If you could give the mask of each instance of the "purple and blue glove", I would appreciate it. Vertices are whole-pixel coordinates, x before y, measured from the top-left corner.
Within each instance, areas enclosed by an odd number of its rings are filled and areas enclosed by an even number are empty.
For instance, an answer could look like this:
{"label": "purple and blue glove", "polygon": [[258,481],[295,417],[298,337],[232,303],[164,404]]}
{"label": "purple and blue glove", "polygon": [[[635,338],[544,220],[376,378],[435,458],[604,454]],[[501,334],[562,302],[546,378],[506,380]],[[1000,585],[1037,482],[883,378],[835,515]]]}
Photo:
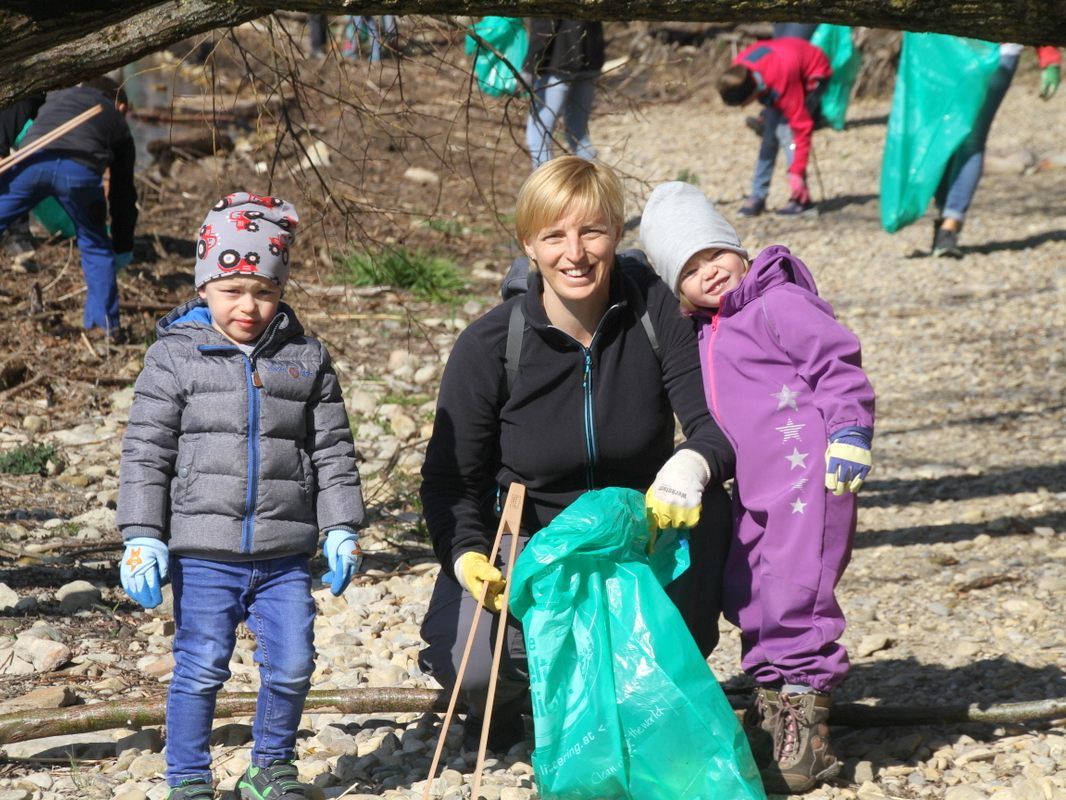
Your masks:
{"label": "purple and blue glove", "polygon": [[329,570],[321,576],[321,581],[330,585],[330,591],[335,596],[341,595],[353,577],[360,569],[362,562],[362,553],[359,547],[358,534],[346,529],[332,529],[327,532],[323,548],[323,555],[327,561]]}
{"label": "purple and blue glove", "polygon": [[120,582],[129,597],[146,609],[154,608],[162,603],[161,587],[169,573],[169,553],[167,545],[161,540],[148,537],[134,537],[125,541],[125,547],[120,566]]}
{"label": "purple and blue glove", "polygon": [[842,495],[845,490],[854,493],[859,491],[872,466],[871,451],[872,429],[860,426],[842,428],[829,436],[830,441],[826,451],[826,488],[837,495]]}

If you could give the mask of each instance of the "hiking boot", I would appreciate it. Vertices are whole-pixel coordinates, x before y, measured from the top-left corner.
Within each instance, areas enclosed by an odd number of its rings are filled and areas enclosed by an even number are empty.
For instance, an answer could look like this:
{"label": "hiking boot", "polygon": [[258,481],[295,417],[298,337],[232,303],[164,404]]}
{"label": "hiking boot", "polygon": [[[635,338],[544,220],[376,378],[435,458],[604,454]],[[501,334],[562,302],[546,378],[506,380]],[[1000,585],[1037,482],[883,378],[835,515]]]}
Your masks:
{"label": "hiking boot", "polygon": [[[515,745],[526,742],[525,726],[521,713],[515,704],[505,704],[494,709],[486,748],[500,755],[507,754]],[[477,752],[479,748],[483,719],[479,714],[468,713],[463,725],[462,749],[468,752]]]}
{"label": "hiking boot", "polygon": [[212,785],[198,778],[193,778],[182,781],[178,786],[171,788],[165,797],[165,800],[213,800],[216,796]]}
{"label": "hiking boot", "polygon": [[744,199],[738,212],[741,216],[748,217],[754,217],[762,214],[765,209],[765,198],[750,195]]}
{"label": "hiking boot", "polygon": [[236,789],[241,800],[306,800],[310,796],[305,785],[297,780],[298,771],[293,761],[275,760],[269,767],[250,766],[236,784]]}
{"label": "hiking boot", "polygon": [[788,694],[760,687],[756,689],[755,701],[745,714],[744,726],[766,790],[771,793],[783,794],[807,792],[819,783],[834,777],[840,772],[841,764],[831,752],[827,722],[831,700],[829,695],[812,691],[794,694]]}
{"label": "hiking boot", "polygon": [[959,232],[955,230],[950,230],[941,226],[939,219],[935,225],[934,238],[931,255],[934,257],[947,257],[959,259],[964,256],[958,245],[958,236]]}
{"label": "hiking boot", "polygon": [[786,217],[815,216],[819,213],[815,204],[809,201],[804,203],[794,199],[790,199],[786,205],[776,211],[776,215]]}

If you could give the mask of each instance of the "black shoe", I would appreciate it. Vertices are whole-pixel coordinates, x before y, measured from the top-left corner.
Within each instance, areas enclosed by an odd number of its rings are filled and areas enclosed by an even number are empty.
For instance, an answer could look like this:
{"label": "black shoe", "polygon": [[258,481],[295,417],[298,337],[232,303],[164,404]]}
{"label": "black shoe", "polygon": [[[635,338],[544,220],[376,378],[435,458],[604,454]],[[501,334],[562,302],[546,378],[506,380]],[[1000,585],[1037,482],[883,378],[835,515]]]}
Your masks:
{"label": "black shoe", "polygon": [[745,118],[745,125],[757,135],[761,138],[764,132],[764,121],[761,114],[757,116],[749,116]]}
{"label": "black shoe", "polygon": [[741,216],[748,217],[753,217],[761,215],[765,209],[765,198],[752,195],[745,198],[738,212]]}
{"label": "black shoe", "polygon": [[[505,704],[493,710],[487,745],[487,749],[502,755],[507,753],[516,745],[526,741],[525,725],[520,710],[520,706],[516,704]],[[468,712],[463,725],[462,750],[469,752],[478,752],[483,721],[480,715]]]}
{"label": "black shoe", "polygon": [[807,216],[818,216],[818,210],[815,204],[811,202],[802,203],[796,200],[790,200],[786,205],[775,212],[778,216],[792,217]]}
{"label": "black shoe", "polygon": [[958,231],[947,229],[941,226],[937,226],[935,230],[934,239],[931,255],[934,257],[948,257],[958,259],[962,258],[963,254],[958,245]]}

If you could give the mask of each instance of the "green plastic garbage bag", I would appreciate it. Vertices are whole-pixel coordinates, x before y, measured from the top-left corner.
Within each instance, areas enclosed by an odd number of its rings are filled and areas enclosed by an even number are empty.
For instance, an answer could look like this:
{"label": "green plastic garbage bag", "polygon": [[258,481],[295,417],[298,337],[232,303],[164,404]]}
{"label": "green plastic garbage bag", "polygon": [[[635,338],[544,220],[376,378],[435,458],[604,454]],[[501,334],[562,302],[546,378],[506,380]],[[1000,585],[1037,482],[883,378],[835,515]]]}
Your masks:
{"label": "green plastic garbage bag", "polygon": [[482,45],[476,38],[468,33],[465,42],[466,53],[474,56],[474,73],[482,92],[496,96],[514,94],[518,91],[519,85],[516,75],[522,68],[528,48],[528,38],[522,18],[498,17],[481,18],[471,29],[480,39],[502,54],[503,60],[491,49]]}
{"label": "green plastic garbage bag", "polygon": [[765,796],[747,741],[724,695],[656,574],[665,581],[676,575],[687,553],[675,532],[665,532],[657,543],[654,567],[645,553],[648,538],[644,497],[635,490],[612,488],[586,493],[532,537],[515,565],[510,596],[511,609],[522,622],[528,654],[536,744],[532,759],[539,795],[546,800],[761,800]]}
{"label": "green plastic garbage bag", "polygon": [[[60,235],[67,238],[73,238],[76,234],[76,229],[73,222],[55,197],[50,196],[39,202],[31,212],[50,235]],[[14,142],[16,148],[21,144],[33,124],[33,120],[28,120]]]}
{"label": "green plastic garbage bag", "polygon": [[811,37],[811,43],[823,50],[829,60],[833,72],[821,101],[821,114],[826,121],[834,130],[842,130],[845,125],[845,118],[852,88],[861,64],[861,53],[853,44],[851,26],[820,24]]}
{"label": "green plastic garbage bag", "polygon": [[987,92],[989,81],[999,63],[998,45],[982,41],[945,35],[907,32],[904,36],[883,155],[881,181],[881,222],[886,231],[895,232],[923,215],[954,152],[971,132]]}

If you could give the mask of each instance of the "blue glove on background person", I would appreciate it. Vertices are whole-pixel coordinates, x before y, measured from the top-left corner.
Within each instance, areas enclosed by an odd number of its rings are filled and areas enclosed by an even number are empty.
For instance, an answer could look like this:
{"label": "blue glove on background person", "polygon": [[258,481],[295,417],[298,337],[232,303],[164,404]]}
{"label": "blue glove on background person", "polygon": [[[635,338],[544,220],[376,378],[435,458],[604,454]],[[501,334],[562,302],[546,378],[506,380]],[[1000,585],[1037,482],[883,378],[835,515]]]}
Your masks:
{"label": "blue glove on background person", "polygon": [[132,251],[128,252],[118,253],[113,253],[113,264],[116,272],[123,270],[131,263],[133,255]]}
{"label": "blue glove on background person", "polygon": [[161,540],[149,537],[134,537],[124,542],[125,546],[120,566],[120,582],[129,597],[146,609],[154,608],[162,603],[161,587],[169,572],[169,553],[167,545]]}
{"label": "blue glove on background person", "polygon": [[358,535],[350,530],[342,529],[334,529],[327,532],[326,539],[323,545],[323,555],[327,561],[329,570],[321,576],[321,582],[330,584],[330,591],[335,596],[341,595],[353,577],[360,569],[362,562],[362,555],[358,542]]}
{"label": "blue glove on background person", "polygon": [[826,453],[826,488],[838,496],[846,490],[855,493],[859,491],[872,466],[871,451],[872,429],[855,426],[841,429],[830,435],[830,441]]}

